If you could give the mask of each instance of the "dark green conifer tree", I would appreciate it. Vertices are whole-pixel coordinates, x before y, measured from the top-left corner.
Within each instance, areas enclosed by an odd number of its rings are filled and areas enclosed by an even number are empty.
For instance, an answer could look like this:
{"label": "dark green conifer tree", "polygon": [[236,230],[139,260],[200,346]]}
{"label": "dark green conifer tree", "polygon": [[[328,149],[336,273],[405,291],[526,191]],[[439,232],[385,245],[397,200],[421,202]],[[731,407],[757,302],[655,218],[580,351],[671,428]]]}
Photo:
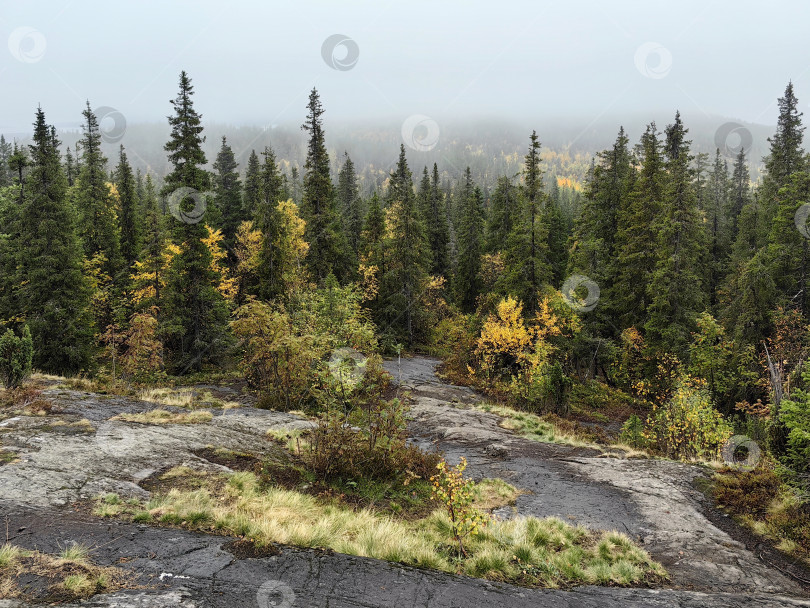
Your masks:
{"label": "dark green conifer tree", "polygon": [[142,219],[138,212],[140,205],[137,195],[137,188],[134,176],[123,146],[120,146],[119,161],[115,171],[115,181],[119,196],[119,225],[121,252],[125,268],[129,270],[138,258],[141,248],[141,225]]}
{"label": "dark green conifer tree", "polygon": [[63,172],[54,129],[46,124],[43,111],[38,108],[34,125],[33,143],[30,147],[30,169],[26,178],[25,195],[19,217],[19,240],[17,244],[17,276],[14,282],[19,290],[17,300],[20,309],[16,312],[22,316],[31,331],[34,343],[34,367],[50,373],[75,374],[91,366],[93,335],[89,310],[89,289],[82,272],[82,248],[77,232],[77,216],[67,197],[67,182]]}
{"label": "dark green conifer tree", "polygon": [[258,279],[258,295],[267,300],[271,300],[281,295],[283,287],[281,272],[282,266],[278,249],[278,241],[280,221],[278,206],[282,188],[282,181],[272,148],[267,146],[263,152],[264,160],[261,171],[261,201],[258,206],[254,220],[255,227],[261,231],[262,235],[259,266],[257,271]]}
{"label": "dark green conifer tree", "polygon": [[80,233],[82,237],[86,258],[102,255],[105,261],[100,268],[110,277],[115,278],[122,267],[123,261],[120,250],[120,239],[117,222],[115,204],[108,185],[109,177],[106,170],[107,160],[101,149],[101,134],[97,118],[88,104],[82,114],[85,119],[81,141],[81,157],[80,168],[75,185],[72,190],[73,203],[80,215]]}
{"label": "dark green conifer tree", "polygon": [[229,253],[229,260],[233,262],[232,252],[235,241],[235,237],[238,226],[245,219],[242,207],[242,187],[234,154],[223,135],[219,153],[213,166],[214,172],[214,189],[217,206],[221,215],[221,225],[223,236],[223,242]]}
{"label": "dark green conifer tree", "polygon": [[420,298],[427,272],[429,257],[422,223],[418,209],[412,182],[412,175],[406,160],[404,146],[401,144],[399,160],[390,178],[386,199],[388,203],[390,229],[386,271],[382,278],[380,289],[383,316],[379,324],[385,333],[389,333],[397,340],[403,340],[410,346],[426,328],[421,324],[422,310]]}
{"label": "dark green conifer tree", "polygon": [[311,275],[318,283],[322,282],[331,271],[339,281],[344,279],[349,271],[346,250],[347,246],[337,214],[334,187],[331,180],[329,156],[326,148],[322,117],[324,112],[317,90],[313,88],[309,96],[307,117],[302,127],[309,135],[303,185],[303,199],[301,207],[301,216],[306,222],[305,240],[309,243],[309,249],[306,259],[307,266]]}
{"label": "dark green conifer tree", "polygon": [[361,233],[363,226],[363,218],[362,201],[360,197],[355,167],[349,155],[345,152],[345,159],[338,175],[338,185],[337,189],[338,209],[343,222],[344,230],[352,256],[356,260],[359,253]]}
{"label": "dark green conifer tree", "polygon": [[459,196],[460,214],[458,237],[458,262],[452,285],[456,300],[460,308],[466,312],[474,312],[481,285],[481,256],[483,252],[484,240],[484,217],[483,198],[480,189],[474,184],[469,166],[466,168]]}
{"label": "dark green conifer tree", "polygon": [[246,169],[243,196],[242,211],[244,219],[254,218],[259,204],[262,199],[262,186],[261,169],[259,160],[255,150],[251,150]]}
{"label": "dark green conifer tree", "polygon": [[690,141],[686,140],[687,129],[683,125],[679,113],[676,113],[675,122],[667,127],[665,144],[667,177],[664,193],[664,207],[655,228],[657,232],[655,267],[652,280],[647,286],[650,304],[648,319],[645,324],[647,345],[660,352],[671,352],[686,360],[686,349],[692,338],[696,316],[706,308],[705,286],[700,270],[700,256],[705,244],[702,218],[697,206],[690,152]]}
{"label": "dark green conifer tree", "polygon": [[[549,260],[548,242],[549,234],[545,213],[546,197],[543,187],[542,171],[540,167],[540,151],[541,145],[537,134],[534,130],[530,138],[530,148],[525,158],[519,219],[515,224],[509,237],[505,259],[505,271],[506,291],[512,294],[524,303],[524,310],[528,315],[536,310],[538,294],[542,286],[552,281],[552,272]],[[459,256],[461,257],[461,238],[459,234]]]}
{"label": "dark green conifer tree", "polygon": [[664,169],[661,144],[655,123],[650,123],[642,136],[638,154],[641,165],[627,205],[620,211],[615,247],[617,254],[615,260],[616,267],[611,298],[611,306],[617,313],[619,329],[634,327],[640,328],[646,322],[651,293],[647,288],[653,278],[657,256],[657,232],[655,228],[661,215],[666,175]]}
{"label": "dark green conifer tree", "polygon": [[197,217],[198,205],[205,204],[204,194],[210,186],[210,177],[204,166],[207,160],[201,146],[203,142],[201,116],[193,107],[193,85],[184,70],[180,75],[178,96],[171,102],[175,113],[168,118],[171,129],[170,139],[164,147],[174,170],[164,180],[164,194],[174,198],[174,239],[181,252],[173,258],[163,299],[164,308],[161,328],[170,365],[175,373],[200,370],[204,363],[216,360],[227,345],[226,335],[228,310],[222,296],[216,289],[218,277],[211,267],[211,253],[203,241],[208,234],[205,222]]}

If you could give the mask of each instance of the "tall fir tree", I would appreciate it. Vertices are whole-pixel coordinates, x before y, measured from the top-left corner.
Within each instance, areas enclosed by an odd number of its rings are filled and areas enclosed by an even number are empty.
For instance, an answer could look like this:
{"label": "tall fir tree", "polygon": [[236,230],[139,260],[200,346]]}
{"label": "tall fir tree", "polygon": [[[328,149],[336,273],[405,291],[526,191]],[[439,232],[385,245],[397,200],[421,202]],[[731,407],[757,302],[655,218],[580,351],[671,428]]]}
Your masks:
{"label": "tall fir tree", "polygon": [[517,187],[508,176],[500,176],[497,181],[496,187],[490,199],[490,208],[488,216],[486,234],[486,252],[495,253],[504,250],[509,236],[518,218],[518,208],[519,200]]}
{"label": "tall fir tree", "polygon": [[[226,249],[230,252],[234,249],[236,231],[239,225],[245,219],[242,206],[242,187],[238,171],[238,165],[231,147],[227,143],[226,137],[223,136],[221,146],[213,166],[214,172],[214,188],[216,203],[221,215],[221,226]],[[232,255],[229,259],[233,262]]]}
{"label": "tall fir tree", "polygon": [[104,262],[100,266],[101,270],[112,278],[116,277],[123,264],[120,249],[120,240],[114,200],[108,182],[109,177],[106,170],[107,160],[101,149],[101,134],[97,118],[88,104],[83,112],[84,121],[81,142],[81,156],[80,169],[73,190],[73,203],[80,215],[81,221],[80,226],[86,258],[103,256]]}
{"label": "tall fir tree", "polygon": [[165,224],[165,217],[161,211],[157,193],[151,174],[147,174],[144,186],[143,203],[144,215],[142,249],[139,257],[143,265],[141,271],[146,278],[145,285],[140,286],[148,295],[141,303],[143,308],[156,307],[160,310],[162,306],[163,285],[166,280],[164,269],[164,255],[167,238]]}
{"label": "tall fir tree", "polygon": [[9,163],[13,150],[12,145],[6,141],[3,135],[0,135],[0,187],[3,187],[11,185],[13,181],[13,173]]}
{"label": "tall fir tree", "polygon": [[739,220],[743,209],[751,200],[751,192],[750,177],[746,160],[746,153],[742,148],[735,158],[729,190],[725,215],[728,234],[728,241],[732,244],[736,241],[739,230]]}
{"label": "tall fir tree", "polygon": [[243,219],[253,218],[260,203],[262,198],[262,185],[261,168],[258,156],[254,150],[251,150],[246,168],[243,195]]}
{"label": "tall fir tree", "polygon": [[705,286],[700,271],[700,253],[706,245],[702,218],[697,206],[693,171],[691,167],[690,142],[686,138],[688,131],[681,122],[680,114],[676,113],[675,122],[667,127],[665,141],[667,178],[664,193],[664,209],[655,227],[657,231],[655,269],[651,283],[647,285],[650,301],[649,316],[645,326],[647,343],[659,352],[672,352],[686,360],[687,347],[692,338],[692,331],[696,329],[696,317],[706,307]]}
{"label": "tall fir tree", "polygon": [[769,138],[770,148],[768,156],[764,158],[765,168],[765,176],[762,183],[762,202],[768,215],[772,218],[776,212],[776,200],[780,188],[786,184],[792,174],[804,168],[805,163],[802,145],[804,128],[801,118],[803,114],[798,111],[799,102],[795,95],[792,82],[789,82],[782,97],[778,99],[779,113],[776,132],[773,137]]}
{"label": "tall fir tree", "polygon": [[141,245],[141,217],[138,212],[140,205],[138,198],[135,177],[129,163],[123,145],[119,152],[119,162],[115,170],[115,182],[119,196],[119,220],[120,248],[125,268],[130,269],[139,256]]}
{"label": "tall fir tree", "polygon": [[78,172],[78,167],[77,163],[78,159],[75,158],[69,146],[66,149],[64,163],[64,169],[68,185],[70,188],[74,185]]}
{"label": "tall fir tree", "polygon": [[383,306],[380,326],[399,340],[403,340],[412,346],[419,335],[426,329],[421,322],[422,313],[421,294],[426,277],[429,258],[424,232],[413,188],[412,177],[405,155],[404,145],[401,145],[398,163],[391,175],[386,196],[388,203],[388,222],[390,226],[388,264],[381,283],[380,294]]}
{"label": "tall fir tree", "polygon": [[471,312],[475,310],[477,298],[481,288],[481,259],[484,243],[484,217],[483,198],[480,189],[474,184],[469,166],[465,171],[460,194],[460,212],[458,238],[458,260],[456,272],[453,278],[453,289],[457,303],[464,312]]}
{"label": "tall fir tree", "polygon": [[34,343],[34,367],[51,373],[74,374],[89,368],[91,364],[93,336],[89,311],[89,289],[82,272],[82,247],[77,232],[77,214],[67,198],[67,182],[61,164],[55,130],[46,123],[42,108],[37,110],[32,144],[30,148],[31,164],[26,180],[25,195],[20,213],[16,284],[19,290],[18,301],[21,313],[31,331]]}
{"label": "tall fir tree", "polygon": [[[525,311],[528,315],[536,310],[540,288],[552,280],[552,270],[549,262],[548,239],[548,227],[545,221],[546,196],[544,192],[542,171],[540,167],[540,150],[541,146],[538,135],[534,130],[530,138],[530,147],[525,159],[521,189],[521,199],[520,216],[509,237],[505,261],[507,291],[523,302]],[[461,242],[459,242],[459,255],[461,255]]]}
{"label": "tall fir tree", "polygon": [[727,272],[730,249],[730,231],[728,226],[726,213],[729,206],[729,180],[727,163],[722,157],[719,149],[717,149],[712,167],[707,179],[707,185],[704,204],[708,237],[708,245],[705,262],[706,267],[708,302],[711,312],[716,315],[718,302],[718,292]]}
{"label": "tall fir tree", "polygon": [[303,199],[300,213],[306,224],[305,239],[309,244],[309,250],[306,258],[307,266],[313,278],[321,284],[331,272],[341,281],[349,272],[346,253],[346,243],[337,214],[334,187],[331,179],[329,158],[325,143],[322,116],[324,112],[317,90],[313,88],[309,96],[307,117],[302,127],[309,135],[303,185]]}
{"label": "tall fir tree", "polygon": [[343,222],[344,232],[353,258],[358,259],[361,234],[363,226],[363,219],[362,201],[360,197],[355,167],[349,155],[345,153],[344,162],[339,172],[337,189],[338,209]]}
{"label": "tall fir tree", "polygon": [[446,198],[440,186],[438,166],[434,162],[430,180],[430,188],[429,203],[426,216],[428,245],[431,253],[431,262],[429,270],[431,275],[448,278],[450,273],[450,228],[448,224],[448,217],[446,207]]}
{"label": "tall fir tree", "polygon": [[261,171],[261,202],[258,204],[254,221],[255,226],[262,234],[259,258],[260,262],[257,270],[258,280],[258,295],[267,300],[275,299],[282,294],[283,287],[282,272],[283,267],[278,247],[279,231],[281,218],[278,210],[278,206],[282,188],[282,182],[281,177],[272,148],[267,145],[263,153],[264,159]]}
{"label": "tall fir tree", "polygon": [[656,225],[662,212],[662,199],[664,194],[665,176],[661,144],[655,123],[650,123],[642,136],[638,153],[641,165],[627,204],[620,210],[615,247],[617,252],[615,264],[615,278],[612,284],[611,307],[616,310],[620,328],[636,327],[640,329],[646,320],[651,294],[647,287],[653,279],[658,250]]}
{"label": "tall fir tree", "polygon": [[171,102],[175,113],[168,118],[171,129],[170,139],[164,147],[173,169],[164,180],[164,194],[178,198],[178,215],[187,221],[174,218],[174,240],[181,250],[173,259],[165,291],[161,332],[164,337],[170,365],[176,373],[199,371],[204,363],[216,360],[227,345],[226,332],[228,311],[223,297],[216,289],[219,277],[213,269],[211,252],[203,241],[209,234],[204,221],[194,222],[196,204],[200,204],[201,197],[188,190],[178,191],[183,187],[201,193],[207,191],[210,183],[209,174],[204,168],[206,158],[202,148],[203,142],[201,116],[194,108],[192,97],[194,93],[190,79],[184,70],[180,75],[178,96]]}

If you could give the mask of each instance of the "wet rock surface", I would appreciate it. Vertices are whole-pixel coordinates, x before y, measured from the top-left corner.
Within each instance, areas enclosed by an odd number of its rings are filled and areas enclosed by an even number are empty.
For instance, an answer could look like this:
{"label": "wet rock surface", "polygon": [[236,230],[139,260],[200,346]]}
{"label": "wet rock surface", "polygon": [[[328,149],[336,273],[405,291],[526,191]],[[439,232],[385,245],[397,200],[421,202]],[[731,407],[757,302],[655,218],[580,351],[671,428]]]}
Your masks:
{"label": "wet rock surface", "polygon": [[[155,403],[56,389],[45,392],[60,408],[59,418],[69,422],[88,419],[93,427],[67,432],[49,416],[0,420],[0,443],[18,454],[18,461],[0,467],[0,514],[13,544],[52,553],[76,541],[90,546],[94,563],[130,569],[137,577],[138,589],[98,596],[74,605],[86,607],[199,608],[385,607],[468,608],[480,606],[549,607],[746,607],[809,606],[810,602],[798,584],[769,566],[706,516],[707,504],[692,483],[704,470],[671,462],[599,458],[594,451],[527,441],[498,426],[498,416],[466,408],[480,398],[470,389],[443,384],[435,375],[436,361],[425,357],[386,362],[386,368],[412,392],[414,440],[426,446],[437,445],[452,459],[465,454],[474,477],[501,477],[530,492],[517,499],[518,514],[551,515],[591,527],[622,530],[638,540],[670,570],[673,588],[657,590],[584,587],[569,591],[535,590],[411,568],[375,560],[287,547],[257,554],[225,537],[95,518],[74,508],[73,503],[108,491],[144,498],[149,494],[138,483],[171,466],[184,465],[199,469],[226,470],[222,464],[204,458],[208,444],[244,451],[263,449],[267,429],[300,428],[311,424],[292,415],[253,409],[211,410],[214,419],[204,424],[153,426],[109,420],[117,414],[154,410]],[[0,600],[0,608],[25,608],[15,600]]]}

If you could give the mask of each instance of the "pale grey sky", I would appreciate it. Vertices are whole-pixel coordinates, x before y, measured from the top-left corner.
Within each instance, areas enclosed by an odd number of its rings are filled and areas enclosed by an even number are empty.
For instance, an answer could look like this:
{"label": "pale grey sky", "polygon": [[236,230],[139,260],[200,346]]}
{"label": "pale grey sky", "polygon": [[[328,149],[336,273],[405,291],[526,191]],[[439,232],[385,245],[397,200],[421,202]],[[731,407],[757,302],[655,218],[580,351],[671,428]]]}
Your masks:
{"label": "pale grey sky", "polygon": [[[687,115],[718,115],[772,125],[776,116],[775,100],[792,78],[803,109],[810,109],[810,4],[800,1],[755,2],[718,0],[570,1],[319,1],[313,2],[173,0],[127,2],[47,0],[19,2],[0,1],[0,60],[0,132],[28,131],[37,104],[42,104],[49,122],[64,126],[78,123],[85,98],[94,106],[117,108],[130,123],[160,121],[169,113],[180,69],[188,70],[197,89],[196,104],[207,120],[236,124],[276,124],[301,123],[307,91],[317,85],[331,120],[403,119],[417,113],[443,120],[490,116],[504,119],[552,122],[561,116],[578,117],[584,126],[604,115],[682,110]],[[324,40],[337,33],[352,40],[334,51],[338,65],[355,42],[359,55],[351,69],[334,69],[321,57]]]}

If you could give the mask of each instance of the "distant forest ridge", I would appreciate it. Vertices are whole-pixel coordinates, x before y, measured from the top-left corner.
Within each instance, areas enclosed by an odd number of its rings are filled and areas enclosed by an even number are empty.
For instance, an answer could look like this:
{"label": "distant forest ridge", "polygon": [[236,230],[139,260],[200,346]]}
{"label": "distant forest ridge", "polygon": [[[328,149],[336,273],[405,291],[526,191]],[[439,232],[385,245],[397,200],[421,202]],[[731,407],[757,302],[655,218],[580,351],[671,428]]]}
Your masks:
{"label": "distant forest ridge", "polygon": [[[488,193],[501,175],[513,176],[521,171],[524,158],[526,137],[536,128],[542,144],[541,156],[547,184],[556,179],[559,187],[580,190],[596,153],[611,146],[621,125],[632,143],[637,142],[648,122],[655,120],[660,131],[674,118],[674,109],[671,115],[656,112],[654,116],[602,117],[595,121],[587,118],[538,121],[534,124],[508,120],[477,119],[446,124],[438,121],[439,135],[434,147],[425,152],[406,147],[409,164],[416,169],[437,163],[444,182],[455,183],[469,166],[474,180]],[[388,121],[378,126],[358,122],[329,124],[327,113],[325,125],[326,141],[334,177],[348,154],[356,167],[361,195],[366,196],[383,187],[396,163],[400,144],[403,140],[400,123]],[[210,165],[214,161],[224,135],[233,149],[243,176],[251,150],[262,151],[267,144],[275,150],[280,168],[289,175],[294,166],[301,173],[306,154],[306,134],[296,125],[244,126],[204,121],[206,137],[203,148]],[[747,123],[740,120],[696,114],[684,118],[694,154],[704,152],[713,156],[718,143],[718,131],[731,123],[749,132],[752,145],[746,152],[753,183],[759,182],[762,159],[768,152],[768,139],[775,131],[775,126]],[[116,158],[119,144],[124,145],[134,169],[151,173],[160,181],[171,169],[162,147],[169,134],[168,124],[156,123],[127,124],[124,135],[118,142],[102,144],[106,158]],[[74,149],[81,136],[81,128],[59,130],[63,147]],[[29,134],[5,132],[5,139],[28,143]],[[740,145],[733,135],[725,141],[730,146]],[[734,155],[729,152],[727,160],[731,165]]]}

